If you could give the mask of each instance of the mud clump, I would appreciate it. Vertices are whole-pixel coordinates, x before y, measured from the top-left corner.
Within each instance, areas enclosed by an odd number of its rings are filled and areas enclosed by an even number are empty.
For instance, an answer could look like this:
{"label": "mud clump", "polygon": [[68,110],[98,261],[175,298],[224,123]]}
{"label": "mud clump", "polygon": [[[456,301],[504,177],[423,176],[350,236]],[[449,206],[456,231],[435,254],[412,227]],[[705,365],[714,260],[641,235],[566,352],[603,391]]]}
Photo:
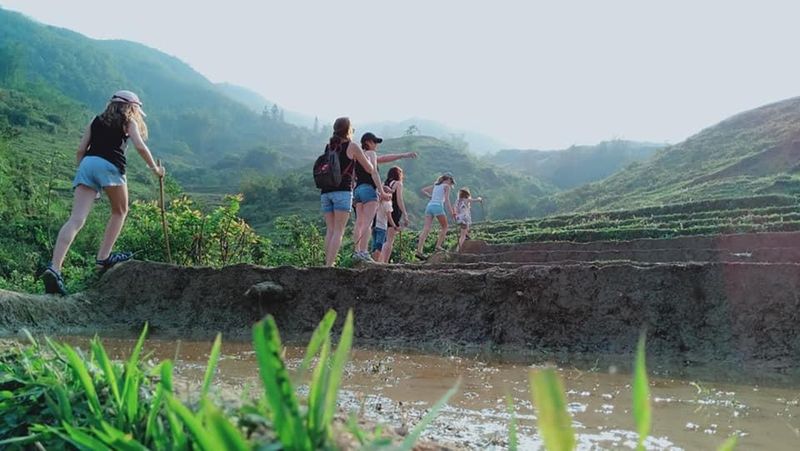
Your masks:
{"label": "mud clump", "polygon": [[220,269],[180,267],[158,263],[128,262],[108,271],[92,290],[70,297],[36,296],[0,291],[0,335],[15,335],[23,328],[42,333],[131,335],[148,322],[155,336],[205,339],[220,331],[230,338],[249,338],[251,325],[268,313],[273,314],[285,338],[301,340],[308,337],[328,308],[342,312],[354,308],[356,340],[399,343],[419,347],[445,342],[547,352],[630,354],[642,329],[648,330],[648,354],[675,357],[688,361],[725,360],[754,362],[767,361],[784,365],[800,364],[800,329],[797,325],[800,313],[800,264],[716,263],[636,265],[630,263],[504,266],[500,267],[382,266],[355,270],[319,268],[266,268],[240,264]]}

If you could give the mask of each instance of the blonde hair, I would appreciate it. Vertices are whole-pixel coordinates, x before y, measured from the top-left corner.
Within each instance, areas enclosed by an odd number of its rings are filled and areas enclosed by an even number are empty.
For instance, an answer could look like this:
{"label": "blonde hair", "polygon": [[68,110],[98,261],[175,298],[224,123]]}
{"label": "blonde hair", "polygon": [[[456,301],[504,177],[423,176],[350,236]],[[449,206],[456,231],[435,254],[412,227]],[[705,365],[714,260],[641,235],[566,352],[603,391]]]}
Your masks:
{"label": "blonde hair", "polygon": [[138,127],[140,135],[144,141],[148,139],[148,130],[146,125],[137,105],[132,103],[116,102],[109,102],[104,112],[99,117],[103,124],[109,127],[119,128],[124,129],[127,124],[134,121]]}
{"label": "blonde hair", "polygon": [[459,198],[462,199],[467,199],[471,198],[471,193],[469,189],[470,188],[464,187],[459,190]]}

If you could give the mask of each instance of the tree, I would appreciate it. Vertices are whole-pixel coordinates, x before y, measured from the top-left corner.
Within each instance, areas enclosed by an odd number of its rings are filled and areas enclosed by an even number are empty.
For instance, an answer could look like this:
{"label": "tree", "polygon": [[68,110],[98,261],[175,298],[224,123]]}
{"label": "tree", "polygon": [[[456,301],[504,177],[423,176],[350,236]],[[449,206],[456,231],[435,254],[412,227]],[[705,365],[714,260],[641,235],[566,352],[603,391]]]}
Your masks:
{"label": "tree", "polygon": [[280,110],[277,104],[273,104],[272,108],[271,109],[271,116],[273,120],[278,121],[280,116]]}
{"label": "tree", "polygon": [[404,135],[407,136],[413,136],[419,134],[419,130],[417,126],[412,124],[405,130]]}
{"label": "tree", "polygon": [[320,132],[319,125],[319,120],[317,116],[315,116],[313,131],[315,134]]}

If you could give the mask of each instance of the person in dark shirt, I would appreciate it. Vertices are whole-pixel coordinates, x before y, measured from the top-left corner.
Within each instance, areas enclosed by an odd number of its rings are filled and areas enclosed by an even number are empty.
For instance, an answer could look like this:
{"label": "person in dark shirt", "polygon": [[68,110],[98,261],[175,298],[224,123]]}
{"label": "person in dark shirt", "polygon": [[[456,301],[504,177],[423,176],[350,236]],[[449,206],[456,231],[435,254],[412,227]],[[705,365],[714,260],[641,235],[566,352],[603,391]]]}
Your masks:
{"label": "person in dark shirt", "polygon": [[103,113],[95,117],[87,127],[78,146],[77,157],[78,168],[73,182],[74,196],[72,211],[69,219],[60,229],[51,260],[42,275],[46,293],[67,295],[61,271],[65,257],[76,235],[83,226],[96,198],[104,190],[110,200],[111,214],[106,227],[102,243],[96,255],[96,264],[101,270],[132,258],[132,253],[110,253],[120,233],[128,211],[128,199],[125,152],[129,138],[140,155],[156,176],[163,177],[165,173],[163,166],[157,166],[145,142],[148,135],[141,102],[135,93],[123,89],[113,95]]}

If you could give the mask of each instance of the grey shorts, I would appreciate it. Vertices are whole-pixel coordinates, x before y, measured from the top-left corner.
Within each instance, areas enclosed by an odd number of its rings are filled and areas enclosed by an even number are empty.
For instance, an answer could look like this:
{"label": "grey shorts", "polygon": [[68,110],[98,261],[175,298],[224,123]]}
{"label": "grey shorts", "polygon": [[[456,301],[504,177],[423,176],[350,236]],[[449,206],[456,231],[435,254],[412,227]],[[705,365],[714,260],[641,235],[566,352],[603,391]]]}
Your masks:
{"label": "grey shorts", "polygon": [[98,192],[109,186],[121,186],[126,184],[126,176],[120,172],[118,168],[108,161],[103,158],[95,156],[86,156],[81,161],[73,182],[73,189],[80,185],[86,186]]}

